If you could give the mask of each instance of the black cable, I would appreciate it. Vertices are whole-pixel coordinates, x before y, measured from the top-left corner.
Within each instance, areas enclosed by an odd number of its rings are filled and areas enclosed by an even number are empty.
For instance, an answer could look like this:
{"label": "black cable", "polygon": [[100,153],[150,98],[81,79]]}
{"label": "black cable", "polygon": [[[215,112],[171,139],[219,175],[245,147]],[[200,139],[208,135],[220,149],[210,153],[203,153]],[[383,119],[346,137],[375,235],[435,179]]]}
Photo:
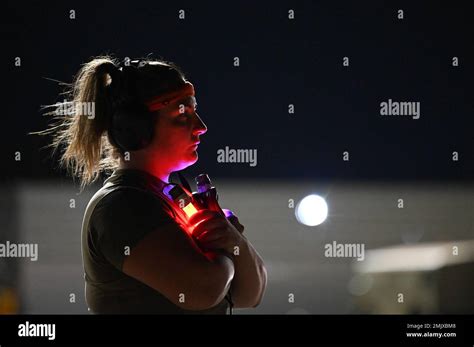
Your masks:
{"label": "black cable", "polygon": [[225,297],[226,300],[228,301],[230,310],[229,309],[229,314],[232,315],[233,315],[233,307],[234,305],[232,299],[231,292],[230,289]]}
{"label": "black cable", "polygon": [[181,183],[181,185],[191,193],[192,193],[192,187],[191,189],[190,185],[182,173],[178,171],[177,174]]}

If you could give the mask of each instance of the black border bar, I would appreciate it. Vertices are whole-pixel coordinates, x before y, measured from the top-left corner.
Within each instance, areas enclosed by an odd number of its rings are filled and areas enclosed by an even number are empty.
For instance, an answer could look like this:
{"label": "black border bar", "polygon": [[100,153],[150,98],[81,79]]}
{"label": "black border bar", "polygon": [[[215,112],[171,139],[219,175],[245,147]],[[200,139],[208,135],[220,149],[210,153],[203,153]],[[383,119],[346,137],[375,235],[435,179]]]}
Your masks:
{"label": "black border bar", "polygon": [[[409,345],[456,345],[474,346],[474,315],[238,315],[231,316],[173,315],[8,315],[0,316],[0,346],[42,344],[113,344],[202,343],[208,344],[253,343],[263,344],[270,343],[296,344],[300,343],[325,344],[376,344]],[[18,337],[20,323],[39,324],[55,324],[55,340],[50,340],[46,337]],[[431,334],[436,333],[455,333],[456,337],[436,337],[430,336],[408,337],[407,333]]]}

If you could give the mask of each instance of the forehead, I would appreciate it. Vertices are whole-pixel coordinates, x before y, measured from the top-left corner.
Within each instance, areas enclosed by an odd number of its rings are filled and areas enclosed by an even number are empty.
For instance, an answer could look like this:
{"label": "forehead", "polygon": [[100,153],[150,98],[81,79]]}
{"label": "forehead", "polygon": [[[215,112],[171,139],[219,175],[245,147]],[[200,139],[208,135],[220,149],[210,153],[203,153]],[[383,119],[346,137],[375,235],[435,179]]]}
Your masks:
{"label": "forehead", "polygon": [[175,102],[175,106],[176,104],[178,106],[182,104],[186,106],[193,106],[197,105],[197,102],[195,96],[189,96],[182,98]]}
{"label": "forehead", "polygon": [[188,96],[181,98],[171,103],[159,111],[162,113],[173,113],[173,114],[179,110],[180,112],[181,106],[179,105],[184,105],[184,107],[187,107],[196,108],[197,106],[196,98],[193,96]]}

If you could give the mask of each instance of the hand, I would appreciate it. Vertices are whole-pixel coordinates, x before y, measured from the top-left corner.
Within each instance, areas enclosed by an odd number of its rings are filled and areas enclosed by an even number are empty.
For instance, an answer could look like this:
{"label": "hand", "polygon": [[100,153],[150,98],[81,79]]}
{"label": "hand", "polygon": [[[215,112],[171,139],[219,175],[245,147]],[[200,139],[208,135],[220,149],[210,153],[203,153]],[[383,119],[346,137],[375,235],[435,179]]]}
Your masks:
{"label": "hand", "polygon": [[200,210],[189,219],[189,224],[194,227],[192,234],[198,245],[204,250],[223,250],[229,254],[234,254],[234,247],[240,246],[244,239],[234,225],[218,212],[207,210]]}

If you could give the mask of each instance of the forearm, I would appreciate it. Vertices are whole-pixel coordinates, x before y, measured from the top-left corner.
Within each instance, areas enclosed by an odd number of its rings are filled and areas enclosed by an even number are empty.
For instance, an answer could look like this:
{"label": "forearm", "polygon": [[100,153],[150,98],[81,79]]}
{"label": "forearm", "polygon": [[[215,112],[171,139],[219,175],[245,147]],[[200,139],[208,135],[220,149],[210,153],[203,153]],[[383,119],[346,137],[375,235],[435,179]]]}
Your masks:
{"label": "forearm", "polygon": [[260,302],[263,296],[265,290],[267,279],[267,273],[263,261],[251,244],[243,235],[242,237],[242,241],[239,246],[238,253],[234,251],[234,264],[235,272],[231,287],[231,292],[234,306],[238,308],[253,307],[257,306]]}
{"label": "forearm", "polygon": [[210,267],[208,275],[206,277],[206,281],[210,284],[209,294],[215,293],[214,297],[216,297],[216,304],[222,300],[230,288],[231,284],[235,274],[235,268],[233,262],[229,256],[225,252],[215,251],[209,251],[204,253],[207,258],[208,258]]}

